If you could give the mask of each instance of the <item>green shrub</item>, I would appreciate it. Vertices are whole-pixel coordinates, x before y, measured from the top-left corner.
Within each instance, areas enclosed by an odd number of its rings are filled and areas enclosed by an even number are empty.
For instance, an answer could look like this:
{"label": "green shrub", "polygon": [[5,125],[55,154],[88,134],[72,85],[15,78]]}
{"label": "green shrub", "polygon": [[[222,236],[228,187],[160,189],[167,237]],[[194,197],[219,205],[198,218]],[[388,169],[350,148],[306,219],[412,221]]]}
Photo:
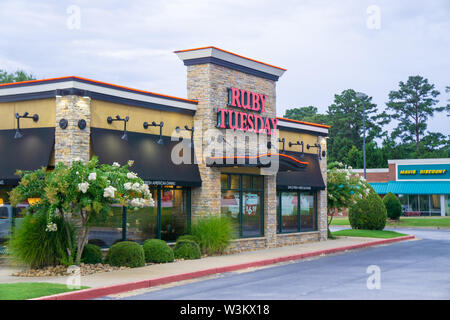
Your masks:
{"label": "green shrub", "polygon": [[[46,232],[47,222],[47,216],[45,210],[41,210],[24,217],[20,225],[14,229],[9,245],[9,252],[13,260],[19,263],[24,264],[32,268],[40,268],[48,266],[54,266],[69,260],[67,250],[68,244],[68,240],[65,227],[65,223],[61,217],[54,217],[53,221],[57,226],[57,231],[51,232]],[[72,238],[72,246],[74,243],[73,228],[69,223],[68,227]]]}
{"label": "green shrub", "polygon": [[194,237],[200,248],[202,253],[210,255],[217,253],[223,253],[230,243],[235,229],[231,220],[226,217],[210,215],[210,216],[200,218],[191,226],[191,233]]}
{"label": "green shrub", "polygon": [[193,235],[187,234],[185,235],[179,236],[176,241],[178,242],[183,240],[187,240],[192,241],[198,244],[196,239]]}
{"label": "green shrub", "polygon": [[173,262],[174,260],[174,254],[172,249],[167,245],[165,241],[157,239],[151,239],[144,241],[143,246],[145,257],[146,262],[160,263]]}
{"label": "green shrub", "polygon": [[107,263],[113,266],[141,267],[145,265],[145,260],[144,251],[142,247],[138,243],[130,241],[123,241],[112,245],[108,251],[106,259]]}
{"label": "green shrub", "polygon": [[199,247],[197,243],[193,241],[189,240],[177,240],[176,244],[174,248],[174,254],[175,258],[180,259],[200,259],[201,257],[201,252]]}
{"label": "green shrub", "polygon": [[349,221],[353,229],[379,230],[383,230],[385,226],[387,216],[386,209],[381,199],[375,191],[370,186],[370,190],[368,195],[359,200],[349,208]]}
{"label": "green shrub", "polygon": [[96,245],[92,244],[86,244],[83,250],[82,256],[81,258],[81,262],[87,264],[93,264],[102,263],[102,252],[100,247]]}
{"label": "green shrub", "polygon": [[391,192],[390,192],[383,198],[383,202],[386,208],[387,214],[387,215],[390,219],[397,220],[399,219],[402,213],[402,208],[400,200],[398,199],[396,195]]}

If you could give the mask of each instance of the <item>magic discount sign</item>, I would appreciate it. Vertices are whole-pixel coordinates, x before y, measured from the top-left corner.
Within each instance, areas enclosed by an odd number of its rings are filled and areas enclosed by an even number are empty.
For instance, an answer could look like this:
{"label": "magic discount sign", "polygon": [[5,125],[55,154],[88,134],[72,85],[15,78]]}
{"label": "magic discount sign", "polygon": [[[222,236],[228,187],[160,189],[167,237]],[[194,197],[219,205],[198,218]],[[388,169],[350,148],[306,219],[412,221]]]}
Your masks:
{"label": "magic discount sign", "polygon": [[228,107],[233,107],[241,109],[243,111],[223,108],[217,108],[217,127],[223,129],[231,129],[259,133],[266,133],[271,135],[277,127],[277,118],[264,117],[250,112],[264,113],[267,96],[246,90],[234,88],[228,88]]}

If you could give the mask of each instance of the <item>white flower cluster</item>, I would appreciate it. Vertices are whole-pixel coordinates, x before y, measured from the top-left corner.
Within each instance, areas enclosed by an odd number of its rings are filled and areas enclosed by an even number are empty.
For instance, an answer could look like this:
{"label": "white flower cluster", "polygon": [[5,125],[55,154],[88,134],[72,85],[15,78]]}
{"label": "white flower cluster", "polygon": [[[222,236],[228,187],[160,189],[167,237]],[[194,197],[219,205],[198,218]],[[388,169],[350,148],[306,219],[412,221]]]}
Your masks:
{"label": "white flower cluster", "polygon": [[134,207],[138,207],[140,208],[144,207],[147,202],[144,198],[135,198],[130,201],[130,205]]}
{"label": "white flower cluster", "polygon": [[134,179],[138,178],[137,174],[132,172],[128,172],[127,174],[127,178],[130,179]]}
{"label": "white flower cluster", "polygon": [[112,166],[115,167],[120,167],[120,164],[116,162],[113,162]]}
{"label": "white flower cluster", "polygon": [[87,182],[82,182],[84,183],[79,183],[78,186],[78,190],[82,192],[82,193],[86,193],[89,187],[89,183]]}
{"label": "white flower cluster", "polygon": [[93,181],[96,180],[96,176],[97,176],[96,172],[93,172],[89,174],[88,179],[89,181]]}
{"label": "white flower cluster", "polygon": [[106,188],[105,187],[103,197],[108,198],[108,197],[113,198],[114,198],[115,192],[116,190],[117,192],[117,189],[111,186],[110,186]]}
{"label": "white flower cluster", "polygon": [[46,228],[45,231],[48,232],[55,232],[57,231],[57,227],[56,223],[51,222],[49,223],[48,223]]}

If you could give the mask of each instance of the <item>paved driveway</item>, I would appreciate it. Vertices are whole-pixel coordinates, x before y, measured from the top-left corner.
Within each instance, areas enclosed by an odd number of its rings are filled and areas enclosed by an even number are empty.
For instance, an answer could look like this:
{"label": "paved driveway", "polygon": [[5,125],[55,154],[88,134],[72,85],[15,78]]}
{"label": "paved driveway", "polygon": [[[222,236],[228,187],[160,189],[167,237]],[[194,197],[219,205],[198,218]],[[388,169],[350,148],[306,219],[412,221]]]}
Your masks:
{"label": "paved driveway", "polygon": [[[401,229],[397,231],[415,235],[421,239],[343,253],[309,260],[286,264],[244,273],[228,273],[216,278],[149,292],[127,297],[125,299],[270,299],[450,299],[450,230],[432,230]],[[368,267],[371,274],[367,273]]]}

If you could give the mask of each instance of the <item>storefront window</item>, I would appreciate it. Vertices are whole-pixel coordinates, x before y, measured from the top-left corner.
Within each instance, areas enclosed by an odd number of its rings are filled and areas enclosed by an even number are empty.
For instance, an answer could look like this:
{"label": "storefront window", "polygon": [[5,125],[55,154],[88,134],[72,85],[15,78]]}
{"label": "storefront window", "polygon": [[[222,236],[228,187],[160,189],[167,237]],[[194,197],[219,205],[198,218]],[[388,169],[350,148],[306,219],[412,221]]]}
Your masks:
{"label": "storefront window", "polygon": [[311,192],[307,193],[302,192],[300,195],[300,223],[301,221],[300,231],[311,231],[315,230],[316,220],[315,222],[316,217],[315,212],[315,202],[314,193]]}
{"label": "storefront window", "polygon": [[155,207],[146,207],[135,210],[121,207],[113,207],[111,214],[104,216],[93,216],[90,220],[89,242],[104,247],[108,247],[116,242],[124,240],[123,229],[124,217],[126,221],[126,240],[133,241],[141,243],[148,239],[157,238],[170,242],[175,241],[180,235],[187,234],[190,221],[190,189],[182,188],[155,187],[151,189],[152,197],[155,203]]}
{"label": "storefront window", "polygon": [[307,192],[301,191],[296,192],[278,192],[278,215],[277,220],[278,224],[277,231],[281,233],[298,232],[313,231],[317,230],[316,203],[316,193],[311,191]]}
{"label": "storefront window", "polygon": [[258,176],[231,174],[221,174],[221,181],[228,181],[226,185],[222,184],[221,209],[221,214],[230,218],[234,223],[236,227],[236,233],[241,237],[258,237],[263,235],[263,208],[264,204],[263,195],[263,177]]}
{"label": "storefront window", "polygon": [[408,195],[400,194],[399,193],[398,198],[400,201],[402,208],[402,212],[412,211],[411,210],[409,206],[408,199]]}
{"label": "storefront window", "polygon": [[280,213],[279,222],[280,232],[297,232],[299,228],[298,227],[298,193],[294,192],[282,192],[279,197],[281,201],[279,211],[280,209]]}
{"label": "storefront window", "polygon": [[446,216],[450,216],[450,195],[445,195],[445,202],[444,200],[445,208],[445,212]]}
{"label": "storefront window", "polygon": [[440,195],[431,195],[430,198],[430,214],[433,216],[440,216],[441,214],[441,210]]}
{"label": "storefront window", "polygon": [[119,206],[114,206],[116,207],[111,207],[111,211],[108,213],[91,215],[88,222],[89,230],[88,238],[90,243],[97,245],[101,247],[108,247],[119,241],[123,239],[122,229],[123,215],[123,207]]}
{"label": "storefront window", "polygon": [[127,240],[134,241],[141,243],[145,240],[158,237],[158,227],[157,223],[158,209],[158,202],[157,189],[151,190],[153,200],[155,203],[155,207],[147,207],[141,208],[137,210],[127,210]]}
{"label": "storefront window", "polygon": [[429,199],[429,195],[419,195],[419,206],[420,210],[418,211],[421,211],[422,215],[429,215],[430,207]]}
{"label": "storefront window", "polygon": [[187,233],[188,231],[188,221],[187,198],[187,194],[186,190],[180,189],[163,189],[161,195],[161,239],[167,241],[175,241],[177,237]]}

